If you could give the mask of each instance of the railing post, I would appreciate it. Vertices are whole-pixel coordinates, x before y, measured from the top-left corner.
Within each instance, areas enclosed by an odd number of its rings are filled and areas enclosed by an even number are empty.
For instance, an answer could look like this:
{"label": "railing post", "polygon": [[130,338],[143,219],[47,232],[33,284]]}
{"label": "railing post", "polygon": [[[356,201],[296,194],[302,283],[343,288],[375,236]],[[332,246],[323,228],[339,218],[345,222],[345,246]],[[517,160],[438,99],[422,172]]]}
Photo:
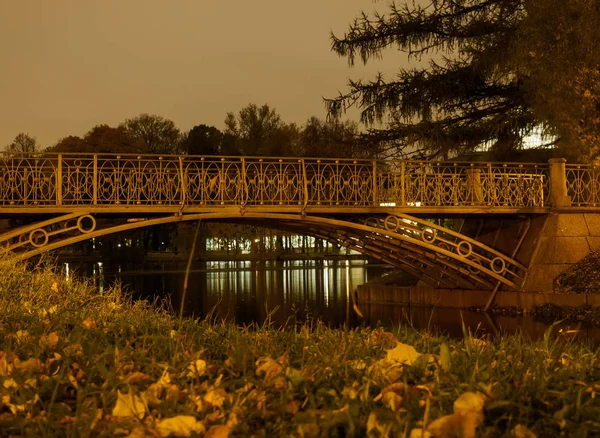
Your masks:
{"label": "railing post", "polygon": [[56,173],[55,181],[56,187],[56,205],[60,207],[63,203],[63,196],[62,179],[63,181],[62,172],[62,154],[58,154],[57,168]]}
{"label": "railing post", "polygon": [[483,198],[483,193],[481,179],[481,169],[475,168],[470,168],[465,171],[466,175],[467,195],[467,202],[469,202],[473,205],[481,205]]}
{"label": "railing post", "polygon": [[241,205],[244,206],[247,204],[248,200],[249,192],[248,194],[246,167],[245,161],[245,157],[242,156],[241,161],[242,170],[241,183],[241,189],[243,194],[242,196]]}
{"label": "railing post", "polygon": [[401,182],[400,180],[401,194],[401,205],[402,207],[406,206],[406,202],[405,193],[406,189],[405,174],[405,161],[401,161],[401,169],[400,176]]}
{"label": "railing post", "polygon": [[97,205],[99,177],[98,172],[98,157],[95,153],[93,156],[93,194],[92,202],[93,200],[93,205]]}
{"label": "railing post", "polygon": [[303,157],[301,160],[302,171],[303,175],[303,191],[304,195],[303,206],[303,211],[307,206],[309,198],[308,185],[307,174],[305,160]]}
{"label": "railing post", "polygon": [[373,200],[374,206],[378,206],[378,192],[377,187],[378,189],[377,178],[377,169],[376,162],[374,159],[373,164],[373,175],[372,179],[373,181],[372,185],[373,195]]}
{"label": "railing post", "polygon": [[554,158],[549,160],[550,186],[550,194],[551,204],[552,208],[571,207],[571,199],[567,193],[566,164],[566,159],[562,158]]}
{"label": "railing post", "polygon": [[183,168],[183,158],[181,155],[178,157],[179,165],[179,175],[181,183],[181,199],[180,204],[183,208],[186,202],[186,187]]}

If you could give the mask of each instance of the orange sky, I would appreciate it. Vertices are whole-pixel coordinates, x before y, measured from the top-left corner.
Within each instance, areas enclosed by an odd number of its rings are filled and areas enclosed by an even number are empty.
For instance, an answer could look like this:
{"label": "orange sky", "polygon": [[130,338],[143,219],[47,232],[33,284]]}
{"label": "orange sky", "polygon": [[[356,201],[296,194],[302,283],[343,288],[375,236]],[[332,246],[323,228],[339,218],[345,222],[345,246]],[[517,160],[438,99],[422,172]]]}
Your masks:
{"label": "orange sky", "polygon": [[248,103],[267,103],[276,109],[286,122],[302,123],[311,115],[326,116],[321,96],[332,97],[345,88],[348,78],[370,78],[378,69],[390,74],[406,57],[394,51],[383,62],[349,68],[346,60],[330,52],[329,30],[341,35],[361,10],[371,11],[386,5],[368,0],[228,0],[0,0],[0,148],[4,148],[21,131],[37,137],[43,147],[50,146],[66,135],[82,135],[97,124],[117,125],[125,119],[147,112],[170,118],[184,131],[201,122],[221,128],[227,111],[237,111]]}

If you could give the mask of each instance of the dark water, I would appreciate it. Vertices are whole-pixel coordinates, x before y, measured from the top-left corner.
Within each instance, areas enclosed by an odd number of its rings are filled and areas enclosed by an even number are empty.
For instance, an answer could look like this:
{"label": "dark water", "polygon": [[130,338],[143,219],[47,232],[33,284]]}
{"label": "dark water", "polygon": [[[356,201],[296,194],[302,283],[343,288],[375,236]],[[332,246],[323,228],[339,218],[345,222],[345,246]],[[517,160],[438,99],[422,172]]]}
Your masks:
{"label": "dark water", "polygon": [[[254,262],[247,261],[207,262],[193,265],[188,278],[187,292],[183,303],[184,313],[189,316],[202,318],[209,316],[218,320],[225,319],[239,324],[262,323],[266,321],[277,326],[301,323],[306,320],[316,318],[333,327],[366,325],[375,326],[396,327],[400,324],[420,329],[428,328],[434,331],[454,337],[462,336],[464,326],[481,334],[510,333],[520,332],[533,339],[541,338],[549,325],[530,316],[492,316],[460,309],[439,309],[358,303],[362,318],[353,310],[352,292],[359,285],[377,278],[389,270],[388,266],[370,264],[362,260],[299,260]],[[149,300],[162,299],[177,313],[182,302],[185,277],[185,264],[159,263],[141,265],[69,264],[63,267],[70,274],[91,277],[99,287],[104,288],[118,281],[135,297]],[[600,346],[600,329],[574,323],[561,323],[557,330],[578,330],[578,336]]]}

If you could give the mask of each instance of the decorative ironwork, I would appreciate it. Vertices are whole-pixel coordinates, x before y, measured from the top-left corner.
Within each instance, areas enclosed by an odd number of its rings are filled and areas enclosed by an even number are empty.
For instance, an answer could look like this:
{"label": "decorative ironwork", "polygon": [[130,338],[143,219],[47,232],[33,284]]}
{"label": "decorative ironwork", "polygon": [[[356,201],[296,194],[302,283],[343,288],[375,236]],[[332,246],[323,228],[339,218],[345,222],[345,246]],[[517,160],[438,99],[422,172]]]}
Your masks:
{"label": "decorative ironwork", "polygon": [[571,199],[572,206],[579,207],[596,207],[600,206],[600,168],[593,165],[566,165],[567,194]]}
{"label": "decorative ironwork", "polygon": [[369,255],[398,267],[418,277],[432,286],[493,289],[495,281],[499,281],[512,288],[519,290],[526,268],[511,258],[469,238],[424,220],[406,215],[390,215],[386,217],[371,217],[363,222],[357,222],[297,214],[263,213],[228,213],[224,212],[175,215],[111,223],[98,224],[94,216],[90,214],[70,214],[23,227],[1,235],[2,252],[21,260],[83,240],[132,229],[167,223],[196,220],[215,220],[238,221],[303,233],[326,239]]}
{"label": "decorative ironwork", "polygon": [[138,210],[151,211],[155,207],[188,208],[229,206],[252,207],[344,208],[365,207],[449,207],[456,208],[489,207],[499,210],[506,207],[537,208],[546,206],[549,192],[548,166],[536,164],[434,162],[408,161],[378,161],[343,159],[172,156],[87,154],[50,154],[5,154],[0,157],[0,205],[15,207],[53,207],[53,211],[70,211],[74,207],[90,207],[95,211],[138,206]]}

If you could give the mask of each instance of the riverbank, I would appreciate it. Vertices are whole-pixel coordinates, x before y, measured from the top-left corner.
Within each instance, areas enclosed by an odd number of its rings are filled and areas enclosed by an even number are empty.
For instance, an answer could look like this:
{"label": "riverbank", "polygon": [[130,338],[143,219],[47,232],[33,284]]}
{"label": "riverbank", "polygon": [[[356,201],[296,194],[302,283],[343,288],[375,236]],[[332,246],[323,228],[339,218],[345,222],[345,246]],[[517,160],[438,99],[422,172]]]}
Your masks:
{"label": "riverbank", "polygon": [[130,301],[118,288],[99,293],[88,283],[68,280],[40,267],[32,271],[0,262],[0,415],[1,435],[26,436],[251,436],[420,436],[423,429],[436,436],[448,436],[448,430],[462,429],[464,436],[528,436],[591,435],[600,433],[600,394],[600,353],[572,340],[569,334],[548,333],[542,341],[532,342],[516,336],[493,339],[466,333],[464,340],[453,340],[401,326],[394,334],[378,329],[336,330],[316,322],[274,330],[268,322],[261,326],[240,327],[215,321],[179,320],[157,305]]}

